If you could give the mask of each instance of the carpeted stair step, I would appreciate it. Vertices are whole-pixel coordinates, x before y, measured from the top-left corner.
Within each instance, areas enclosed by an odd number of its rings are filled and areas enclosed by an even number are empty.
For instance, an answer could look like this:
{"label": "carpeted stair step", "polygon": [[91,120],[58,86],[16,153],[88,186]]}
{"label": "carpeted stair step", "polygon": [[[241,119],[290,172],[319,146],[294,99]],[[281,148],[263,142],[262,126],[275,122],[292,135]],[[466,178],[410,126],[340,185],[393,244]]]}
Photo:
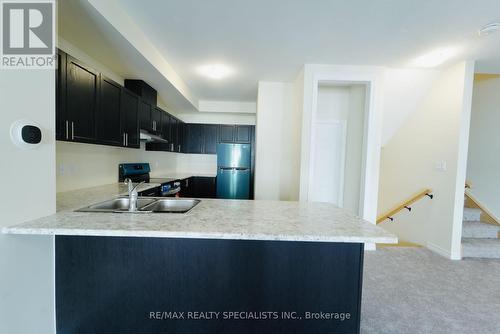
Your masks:
{"label": "carpeted stair step", "polygon": [[483,239],[477,238],[462,238],[462,257],[467,258],[500,258],[500,239],[493,239],[487,238]]}
{"label": "carpeted stair step", "polygon": [[463,221],[480,221],[481,211],[480,209],[474,208],[464,208],[463,215]]}
{"label": "carpeted stair step", "polygon": [[500,225],[494,225],[486,223],[474,221],[464,221],[463,224],[462,238],[498,238],[500,230]]}

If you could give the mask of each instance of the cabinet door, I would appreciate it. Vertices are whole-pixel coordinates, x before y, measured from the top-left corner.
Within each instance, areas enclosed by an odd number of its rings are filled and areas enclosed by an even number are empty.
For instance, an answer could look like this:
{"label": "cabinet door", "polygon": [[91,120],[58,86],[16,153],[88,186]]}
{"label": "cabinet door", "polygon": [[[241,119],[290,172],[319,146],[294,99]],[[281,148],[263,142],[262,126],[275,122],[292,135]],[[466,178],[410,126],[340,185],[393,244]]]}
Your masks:
{"label": "cabinet door", "polygon": [[215,124],[207,124],[203,126],[204,130],[204,149],[203,153],[208,154],[216,154],[217,140],[218,136],[218,132],[219,126]]}
{"label": "cabinet door", "polygon": [[56,140],[69,140],[69,124],[68,120],[66,116],[66,53],[60,50],[57,50],[57,68],[55,72],[56,76]]}
{"label": "cabinet door", "polygon": [[203,124],[188,124],[186,128],[186,153],[199,153],[197,154],[203,153]]}
{"label": "cabinet door", "polygon": [[190,195],[191,197],[200,198],[216,198],[216,177],[192,177],[190,184],[191,188]]}
{"label": "cabinet door", "polygon": [[121,133],[126,136],[124,142],[127,147],[136,148],[140,148],[139,123],[139,102],[140,100],[138,96],[124,88],[123,87],[122,93],[121,116]]}
{"label": "cabinet door", "polygon": [[222,142],[230,142],[230,143],[234,142],[234,138],[235,126],[233,125],[220,125],[220,134],[219,141]]}
{"label": "cabinet door", "polygon": [[95,126],[96,131],[95,136],[97,142],[101,144],[120,146],[120,145],[124,145],[123,136],[120,125],[121,97],[122,87],[117,83],[101,75],[100,78],[100,84],[99,107],[96,114],[95,121],[96,119]]}
{"label": "cabinet door", "polygon": [[241,125],[237,125],[235,128],[235,142],[238,143],[250,143],[251,141],[251,126]]}
{"label": "cabinet door", "polygon": [[179,122],[175,117],[171,116],[170,119],[171,133],[171,137],[170,135],[172,145],[171,147],[171,151],[176,152],[180,151],[178,147],[179,143]]}
{"label": "cabinet door", "polygon": [[99,73],[88,67],[71,56],[67,56],[67,63],[66,84],[67,88],[66,103],[66,112],[69,123],[70,140],[85,142],[95,142],[95,116],[98,106],[98,99]]}
{"label": "cabinet door", "polygon": [[185,130],[185,123],[181,122],[183,121],[178,120],[178,124],[177,128],[178,130],[178,134],[177,138],[178,138],[177,152],[182,153],[186,152],[185,151],[185,138],[184,134]]}
{"label": "cabinet door", "polygon": [[144,100],[141,99],[140,102],[139,113],[139,117],[140,129],[143,129],[149,132],[153,132],[152,113],[152,109],[150,104]]}
{"label": "cabinet door", "polygon": [[161,134],[163,138],[167,140],[170,145],[171,141],[171,133],[170,116],[168,113],[161,111],[161,130],[162,128]]}
{"label": "cabinet door", "polygon": [[155,107],[153,108],[152,109],[152,118],[154,129],[153,127],[153,132],[159,135],[162,135],[162,117],[165,112],[159,108]]}

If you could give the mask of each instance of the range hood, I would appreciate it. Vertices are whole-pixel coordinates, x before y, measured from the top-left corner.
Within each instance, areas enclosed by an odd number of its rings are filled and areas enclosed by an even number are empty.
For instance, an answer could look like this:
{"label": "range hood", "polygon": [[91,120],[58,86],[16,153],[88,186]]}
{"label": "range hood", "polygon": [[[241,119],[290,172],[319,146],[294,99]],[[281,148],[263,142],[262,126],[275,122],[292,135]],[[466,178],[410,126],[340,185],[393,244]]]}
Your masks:
{"label": "range hood", "polygon": [[140,132],[140,141],[149,142],[157,142],[168,143],[168,141],[159,136],[152,134],[146,131],[141,129]]}

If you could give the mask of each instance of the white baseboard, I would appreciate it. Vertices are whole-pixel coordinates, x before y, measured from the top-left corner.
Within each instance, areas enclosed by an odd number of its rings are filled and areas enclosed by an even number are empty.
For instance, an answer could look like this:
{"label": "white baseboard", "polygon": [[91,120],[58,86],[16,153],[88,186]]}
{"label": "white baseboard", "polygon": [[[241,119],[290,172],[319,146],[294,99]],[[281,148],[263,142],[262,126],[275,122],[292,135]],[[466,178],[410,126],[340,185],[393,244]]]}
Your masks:
{"label": "white baseboard", "polygon": [[429,242],[426,245],[427,248],[435,253],[452,260],[460,260],[460,258],[456,258],[452,256],[451,252],[433,243]]}
{"label": "white baseboard", "polygon": [[374,243],[365,243],[364,246],[364,250],[367,251],[375,251],[376,249],[376,244]]}

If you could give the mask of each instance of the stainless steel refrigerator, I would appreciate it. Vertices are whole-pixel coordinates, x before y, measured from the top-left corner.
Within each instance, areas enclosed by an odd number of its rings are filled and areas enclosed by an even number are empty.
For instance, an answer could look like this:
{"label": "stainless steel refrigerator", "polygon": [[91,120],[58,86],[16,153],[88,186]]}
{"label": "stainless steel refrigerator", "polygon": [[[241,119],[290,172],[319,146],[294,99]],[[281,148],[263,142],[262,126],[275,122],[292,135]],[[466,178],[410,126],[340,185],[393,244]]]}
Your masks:
{"label": "stainless steel refrigerator", "polygon": [[251,160],[251,144],[239,144],[221,143],[217,145],[217,198],[230,199],[249,199],[250,197]]}

